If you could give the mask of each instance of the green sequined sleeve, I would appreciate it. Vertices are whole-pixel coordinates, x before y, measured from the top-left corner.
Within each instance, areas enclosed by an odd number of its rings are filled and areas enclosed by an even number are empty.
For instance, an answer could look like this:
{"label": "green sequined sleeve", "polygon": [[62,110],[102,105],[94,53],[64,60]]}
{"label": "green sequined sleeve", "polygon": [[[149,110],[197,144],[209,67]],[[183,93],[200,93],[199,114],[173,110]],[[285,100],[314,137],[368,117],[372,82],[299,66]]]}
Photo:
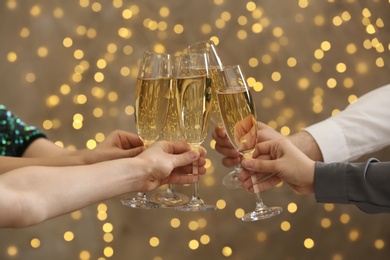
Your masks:
{"label": "green sequined sleeve", "polygon": [[6,156],[21,157],[26,149],[32,142],[38,138],[43,137],[45,138],[45,135],[39,130],[33,126],[29,126],[25,124],[22,120],[15,115],[4,106],[0,104],[0,156]]}

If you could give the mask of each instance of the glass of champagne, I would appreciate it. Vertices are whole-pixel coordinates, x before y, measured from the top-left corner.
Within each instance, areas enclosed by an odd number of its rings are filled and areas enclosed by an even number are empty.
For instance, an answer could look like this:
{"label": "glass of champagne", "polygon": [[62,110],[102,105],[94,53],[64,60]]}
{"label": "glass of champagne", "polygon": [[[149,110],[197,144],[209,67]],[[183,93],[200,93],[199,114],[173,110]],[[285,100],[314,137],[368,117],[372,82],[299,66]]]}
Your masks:
{"label": "glass of champagne", "polygon": [[[208,66],[206,54],[182,54],[175,59],[174,66],[174,76],[177,105],[180,125],[185,140],[190,144],[193,149],[197,149],[203,142],[206,138],[209,130],[211,103],[211,85],[206,83],[207,79]],[[199,195],[199,182],[193,183],[193,193],[190,201],[183,205],[175,208],[180,211],[197,211],[216,210],[215,206],[205,204]],[[198,169],[196,161],[193,165],[193,174],[196,175]]]}
{"label": "glass of champagne", "polygon": [[[137,132],[139,136],[142,140],[146,148],[158,139],[165,122],[168,110],[171,90],[172,75],[171,74],[172,67],[170,55],[146,51],[143,56],[138,74],[135,98],[135,120]],[[136,197],[129,199],[125,199],[121,200],[122,204],[128,206],[135,208],[143,208],[147,209],[160,207],[159,205],[151,202],[148,200],[145,192],[139,192]]]}
{"label": "glass of champagne", "polygon": [[[213,41],[209,40],[205,40],[203,41],[195,42],[187,47],[188,53],[205,53],[207,56],[207,60],[209,64],[209,71],[208,75],[210,78],[209,82],[211,83],[212,95],[211,117],[211,121],[218,127],[224,128],[223,123],[218,103],[216,92],[218,85],[223,83],[223,80],[221,78],[221,73],[223,70],[223,65],[221,59],[218,54],[216,47]],[[229,189],[236,189],[241,187],[242,183],[238,180],[238,176],[242,169],[240,164],[235,166],[234,170],[230,172],[223,178],[222,182],[225,187]]]}
{"label": "glass of champagne", "polygon": [[[248,87],[245,78],[239,65],[232,66],[224,67],[224,84],[221,84],[217,91],[218,100],[222,117],[227,134],[234,147],[242,154],[244,158],[251,158],[257,142],[257,120],[255,104]],[[254,221],[269,218],[279,214],[283,211],[281,207],[267,207],[262,200],[257,183],[256,176],[252,173],[251,178],[255,192],[256,204],[255,210],[245,214],[242,218],[243,221]]]}
{"label": "glass of champagne", "polygon": [[[176,99],[175,84],[176,83],[173,79],[172,83],[172,87],[170,97],[168,112],[164,127],[161,133],[161,139],[168,141],[185,141],[179,124],[179,119]],[[174,184],[168,184],[167,190],[155,193],[154,193],[150,200],[150,201],[159,205],[164,208],[176,207],[177,206],[182,205],[189,201],[189,197],[184,194],[180,193],[174,191]]]}

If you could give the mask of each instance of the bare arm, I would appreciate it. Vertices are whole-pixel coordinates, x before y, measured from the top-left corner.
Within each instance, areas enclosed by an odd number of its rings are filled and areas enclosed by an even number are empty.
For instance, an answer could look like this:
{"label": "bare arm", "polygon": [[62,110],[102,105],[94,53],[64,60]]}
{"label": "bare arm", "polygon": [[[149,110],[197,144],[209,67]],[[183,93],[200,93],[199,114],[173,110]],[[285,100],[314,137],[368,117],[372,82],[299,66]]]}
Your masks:
{"label": "bare arm", "polygon": [[143,144],[137,135],[123,131],[117,130],[108,135],[104,142],[100,143],[95,149],[91,150],[85,149],[77,151],[72,151],[58,146],[46,138],[41,138],[37,139],[29,145],[23,154],[23,157],[14,157],[0,156],[0,174],[18,168],[28,166],[70,166],[90,164],[102,161],[130,157],[134,157],[144,150]]}
{"label": "bare arm", "polygon": [[0,227],[19,227],[33,225],[53,217],[58,216],[109,198],[133,191],[149,191],[163,184],[172,183],[177,184],[192,183],[200,177],[191,175],[192,163],[198,159],[200,176],[206,172],[204,157],[206,153],[204,149],[197,151],[191,151],[189,145],[183,142],[177,143],[157,142],[135,158],[130,158],[113,160],[89,165],[58,167],[34,166],[19,168],[0,175]]}

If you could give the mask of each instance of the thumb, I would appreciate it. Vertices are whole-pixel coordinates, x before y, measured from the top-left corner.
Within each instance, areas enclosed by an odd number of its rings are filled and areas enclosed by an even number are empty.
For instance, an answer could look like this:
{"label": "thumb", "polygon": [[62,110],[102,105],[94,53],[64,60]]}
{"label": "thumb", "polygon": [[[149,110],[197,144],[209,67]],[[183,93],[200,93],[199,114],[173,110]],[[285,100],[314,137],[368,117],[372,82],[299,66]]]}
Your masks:
{"label": "thumb", "polygon": [[141,146],[127,150],[128,156],[130,157],[134,157],[138,155],[143,152],[146,148],[144,146]]}
{"label": "thumb", "polygon": [[192,163],[198,160],[200,156],[200,152],[197,150],[191,150],[181,154],[175,154],[173,158],[173,163],[175,168],[178,167],[187,165]]}
{"label": "thumb", "polygon": [[275,168],[275,162],[274,160],[258,159],[244,159],[242,162],[242,166],[246,169],[250,171],[257,172],[274,172]]}

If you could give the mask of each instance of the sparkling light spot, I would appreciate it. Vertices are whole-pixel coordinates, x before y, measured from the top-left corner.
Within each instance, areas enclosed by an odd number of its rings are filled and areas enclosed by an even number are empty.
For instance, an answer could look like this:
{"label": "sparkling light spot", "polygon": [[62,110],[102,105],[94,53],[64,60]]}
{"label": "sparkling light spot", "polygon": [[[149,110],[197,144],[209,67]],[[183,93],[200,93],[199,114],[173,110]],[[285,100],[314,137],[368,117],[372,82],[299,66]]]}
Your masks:
{"label": "sparkling light spot", "polygon": [[291,224],[287,221],[283,221],[280,226],[281,228],[281,230],[285,231],[289,231],[291,227]]}
{"label": "sparkling light spot", "polygon": [[210,237],[211,236],[206,235],[202,235],[200,238],[200,242],[204,245],[205,245],[209,244],[211,240]]}
{"label": "sparkling light spot", "polygon": [[188,245],[191,250],[195,250],[199,248],[199,242],[196,240],[191,240]]}
{"label": "sparkling light spot", "polygon": [[105,223],[102,228],[104,232],[108,233],[113,231],[113,225],[110,223]]}
{"label": "sparkling light spot", "polygon": [[14,256],[18,255],[18,248],[16,246],[10,245],[12,246],[8,246],[7,249],[7,254],[10,256]]}
{"label": "sparkling light spot", "polygon": [[171,219],[170,225],[174,228],[176,228],[180,227],[181,221],[180,223],[180,219],[176,218],[172,218],[174,219]]}
{"label": "sparkling light spot", "polygon": [[112,247],[105,247],[103,252],[104,254],[104,256],[108,257],[112,257],[114,255],[114,251]]}
{"label": "sparkling light spot", "polygon": [[41,244],[41,243],[40,239],[36,238],[33,238],[30,242],[31,247],[34,248],[39,248]]}
{"label": "sparkling light spot", "polygon": [[304,240],[304,244],[305,248],[310,249],[312,249],[313,248],[315,244],[313,239],[309,238],[307,238]]}
{"label": "sparkling light spot", "polygon": [[80,260],[89,260],[91,256],[89,251],[84,250],[80,252],[79,256]]}
{"label": "sparkling light spot", "polygon": [[222,248],[222,255],[225,257],[230,257],[233,253],[233,251],[231,247],[226,246]]}
{"label": "sparkling light spot", "polygon": [[262,232],[258,232],[256,235],[256,237],[257,241],[262,242],[266,241],[268,237],[266,232],[260,231]]}
{"label": "sparkling light spot", "polygon": [[348,236],[350,240],[354,242],[355,241],[359,239],[360,235],[359,231],[355,229],[354,229],[350,231]]}
{"label": "sparkling light spot", "polygon": [[72,241],[74,238],[74,233],[70,231],[66,231],[63,236],[64,240],[68,242]]}
{"label": "sparkling light spot", "polygon": [[153,247],[157,247],[159,245],[160,241],[157,237],[151,237],[149,241],[149,244]]}
{"label": "sparkling light spot", "polygon": [[385,243],[384,240],[380,239],[376,239],[378,240],[375,240],[374,245],[376,249],[383,249],[385,247]]}

